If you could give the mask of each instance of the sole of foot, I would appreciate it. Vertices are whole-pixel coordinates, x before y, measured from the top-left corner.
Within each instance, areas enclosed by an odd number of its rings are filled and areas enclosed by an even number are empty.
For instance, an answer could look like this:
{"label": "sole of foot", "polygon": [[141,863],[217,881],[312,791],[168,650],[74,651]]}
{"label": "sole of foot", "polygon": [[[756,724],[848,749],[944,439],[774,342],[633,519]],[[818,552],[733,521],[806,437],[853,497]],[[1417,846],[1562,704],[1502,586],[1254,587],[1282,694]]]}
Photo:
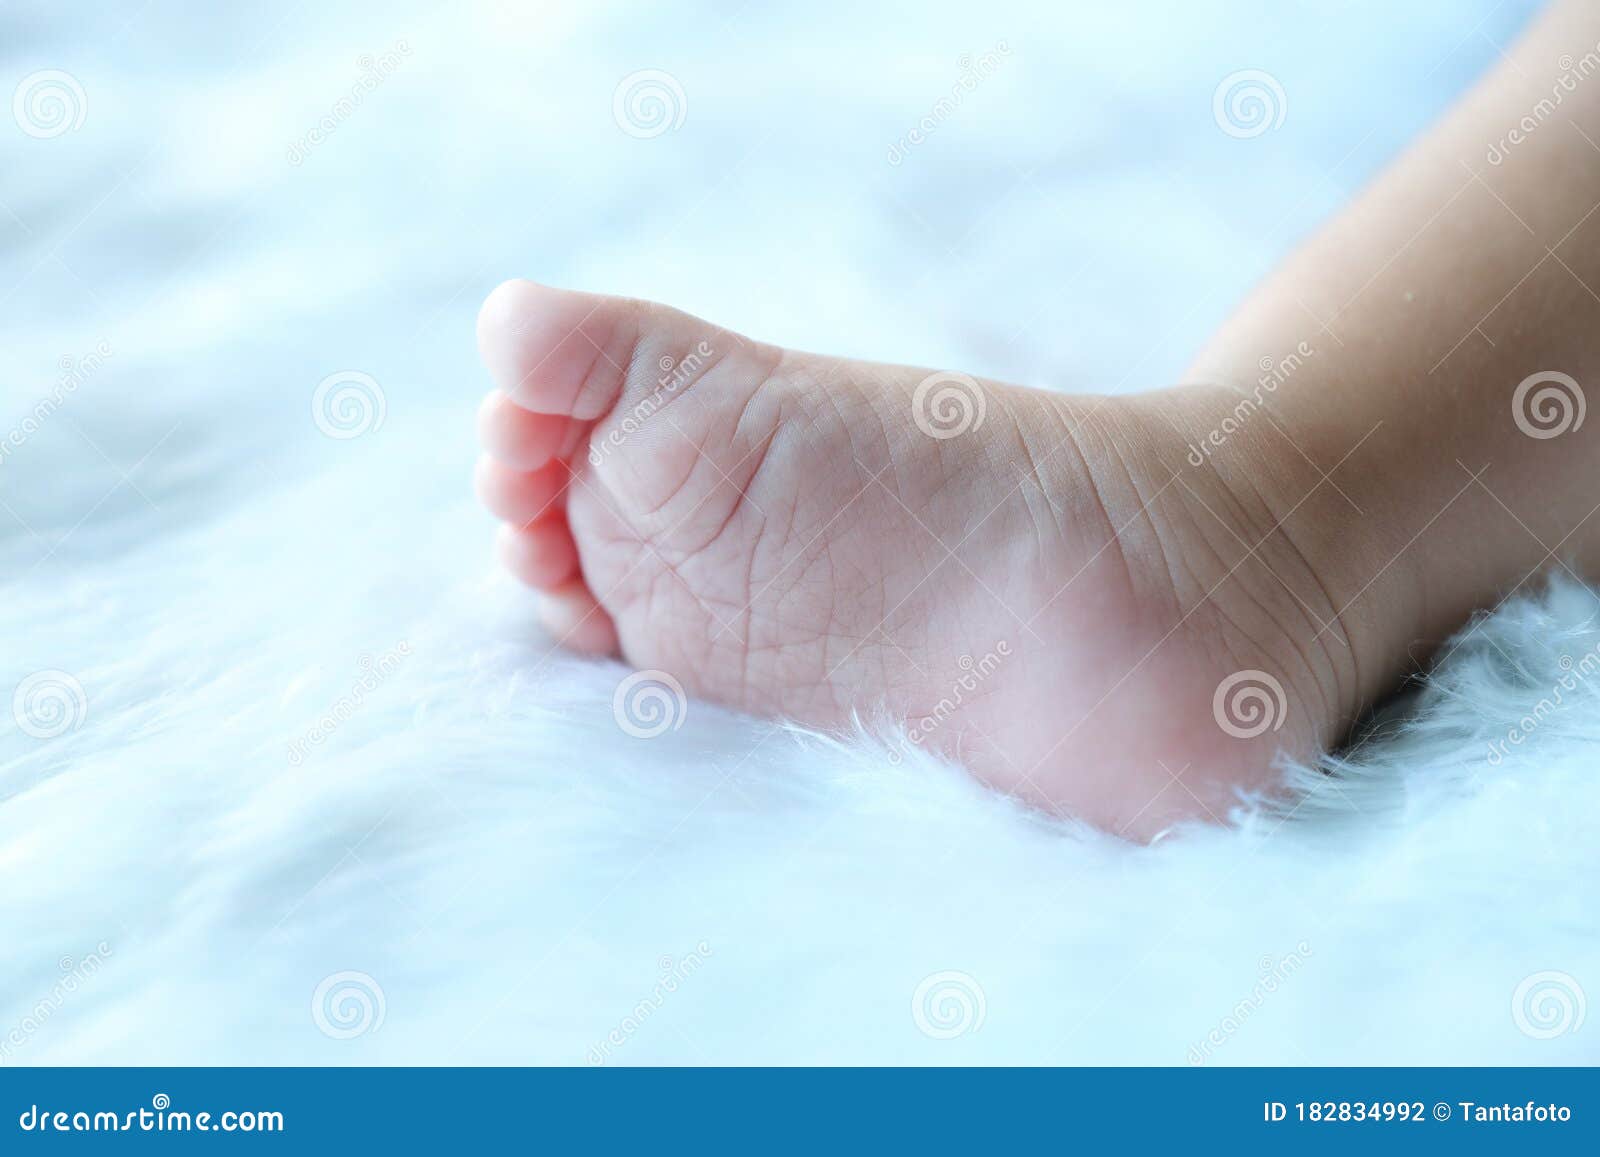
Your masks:
{"label": "sole of foot", "polygon": [[828,358],[762,344],[663,305],[508,281],[483,304],[477,338],[496,389],[482,404],[477,492],[503,524],[499,554],[510,573],[542,594],[545,626],[566,646],[668,674],[693,695],[826,729],[883,718],[907,730],[904,742],[957,759],[1002,792],[1132,838],[1148,839],[1184,820],[1222,819],[1242,798],[1274,791],[1279,755],[1306,758],[1339,735],[1354,707],[1349,652],[1319,573],[1273,523],[1273,504],[1191,459],[1190,447],[1231,401],[1225,391],[1196,387],[1125,398],[1070,396],[976,379],[965,374]]}

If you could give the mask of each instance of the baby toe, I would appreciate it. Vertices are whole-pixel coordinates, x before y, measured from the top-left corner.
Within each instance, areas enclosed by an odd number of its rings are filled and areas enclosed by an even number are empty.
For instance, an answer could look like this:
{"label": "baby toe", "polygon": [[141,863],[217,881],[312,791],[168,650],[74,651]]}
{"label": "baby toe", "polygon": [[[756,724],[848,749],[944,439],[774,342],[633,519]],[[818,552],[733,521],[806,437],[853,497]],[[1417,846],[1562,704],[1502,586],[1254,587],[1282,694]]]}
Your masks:
{"label": "baby toe", "polygon": [[563,519],[550,518],[527,527],[503,526],[498,539],[498,553],[503,564],[514,576],[527,585],[542,590],[550,590],[574,578],[578,572],[578,554],[569,529]]}
{"label": "baby toe", "polygon": [[475,488],[481,502],[495,516],[517,527],[526,527],[560,513],[568,474],[563,463],[553,462],[533,471],[515,470],[486,455],[479,458],[475,474]]}
{"label": "baby toe", "polygon": [[555,458],[571,452],[570,447],[575,444],[575,424],[565,416],[536,413],[514,403],[506,393],[497,390],[488,395],[478,411],[478,427],[479,439],[485,450],[506,466],[523,471],[536,470]]}
{"label": "baby toe", "polygon": [[561,646],[580,653],[595,655],[616,655],[620,649],[614,622],[606,611],[599,605],[592,592],[581,580],[575,580],[545,594],[540,601],[539,613],[540,621]]}

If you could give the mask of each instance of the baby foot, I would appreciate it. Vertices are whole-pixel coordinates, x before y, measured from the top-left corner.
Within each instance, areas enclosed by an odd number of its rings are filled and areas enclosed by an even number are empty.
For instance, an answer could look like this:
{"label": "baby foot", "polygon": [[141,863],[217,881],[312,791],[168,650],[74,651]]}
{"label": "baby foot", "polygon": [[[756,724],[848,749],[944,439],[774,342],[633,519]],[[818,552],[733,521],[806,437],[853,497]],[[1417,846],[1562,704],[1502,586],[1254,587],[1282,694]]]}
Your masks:
{"label": "baby foot", "polygon": [[1223,817],[1242,791],[1271,791],[1279,751],[1303,758],[1337,738],[1357,706],[1353,659],[1320,574],[1282,533],[1263,487],[1226,481],[1192,448],[1234,403],[1218,390],[1192,387],[1132,398],[1065,396],[941,372],[833,359],[755,342],[664,306],[509,281],[488,297],[478,321],[479,348],[499,389],[482,406],[480,498],[502,520],[501,557],[515,576],[544,593],[544,623],[567,646],[669,673],[693,694],[828,729],[885,711],[920,745],[958,759],[995,787],[1119,833],[1147,839],[1180,819]]}

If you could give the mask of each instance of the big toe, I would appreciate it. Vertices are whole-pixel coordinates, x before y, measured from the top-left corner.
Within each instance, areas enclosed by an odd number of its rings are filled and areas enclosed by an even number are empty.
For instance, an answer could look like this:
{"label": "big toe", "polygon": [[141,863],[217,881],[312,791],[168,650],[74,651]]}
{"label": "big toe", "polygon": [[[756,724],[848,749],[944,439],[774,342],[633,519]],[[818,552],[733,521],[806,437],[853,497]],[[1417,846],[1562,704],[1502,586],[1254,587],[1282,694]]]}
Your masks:
{"label": "big toe", "polygon": [[525,280],[511,280],[497,287],[487,298],[478,316],[477,333],[481,355],[497,385],[518,405],[538,413],[564,415],[586,421],[606,413],[620,394],[639,334],[644,303],[622,298],[560,290]]}

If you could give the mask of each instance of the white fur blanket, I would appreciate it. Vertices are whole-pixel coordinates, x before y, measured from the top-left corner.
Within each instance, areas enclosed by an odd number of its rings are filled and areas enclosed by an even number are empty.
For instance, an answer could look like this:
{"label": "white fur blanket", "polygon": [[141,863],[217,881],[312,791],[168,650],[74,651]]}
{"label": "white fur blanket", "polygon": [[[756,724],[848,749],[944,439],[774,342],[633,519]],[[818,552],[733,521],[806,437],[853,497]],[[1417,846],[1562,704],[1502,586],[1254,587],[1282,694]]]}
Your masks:
{"label": "white fur blanket", "polygon": [[[1183,830],[1145,850],[1023,813],[948,768],[790,732],[691,702],[678,729],[644,740],[616,728],[611,701],[624,669],[549,655],[522,594],[492,573],[489,522],[466,497],[480,374],[469,331],[477,299],[506,275],[663,298],[773,340],[1072,388],[1129,389],[1164,383],[1248,284],[1494,59],[1527,11],[1482,3],[1220,6],[971,5],[646,8],[414,5],[76,13],[28,2],[0,15],[0,88],[48,72],[67,125],[25,107],[0,125],[0,291],[4,296],[0,625],[0,1063],[123,1062],[1576,1062],[1600,1059],[1586,995],[1600,993],[1597,597],[1573,583],[1515,601],[1469,633],[1403,720],[1324,778],[1292,819],[1242,813],[1236,830]],[[1265,70],[1281,87],[1282,120],[1253,136],[1222,131],[1213,102],[1224,76]],[[670,124],[615,104],[622,78],[650,68]]]}

